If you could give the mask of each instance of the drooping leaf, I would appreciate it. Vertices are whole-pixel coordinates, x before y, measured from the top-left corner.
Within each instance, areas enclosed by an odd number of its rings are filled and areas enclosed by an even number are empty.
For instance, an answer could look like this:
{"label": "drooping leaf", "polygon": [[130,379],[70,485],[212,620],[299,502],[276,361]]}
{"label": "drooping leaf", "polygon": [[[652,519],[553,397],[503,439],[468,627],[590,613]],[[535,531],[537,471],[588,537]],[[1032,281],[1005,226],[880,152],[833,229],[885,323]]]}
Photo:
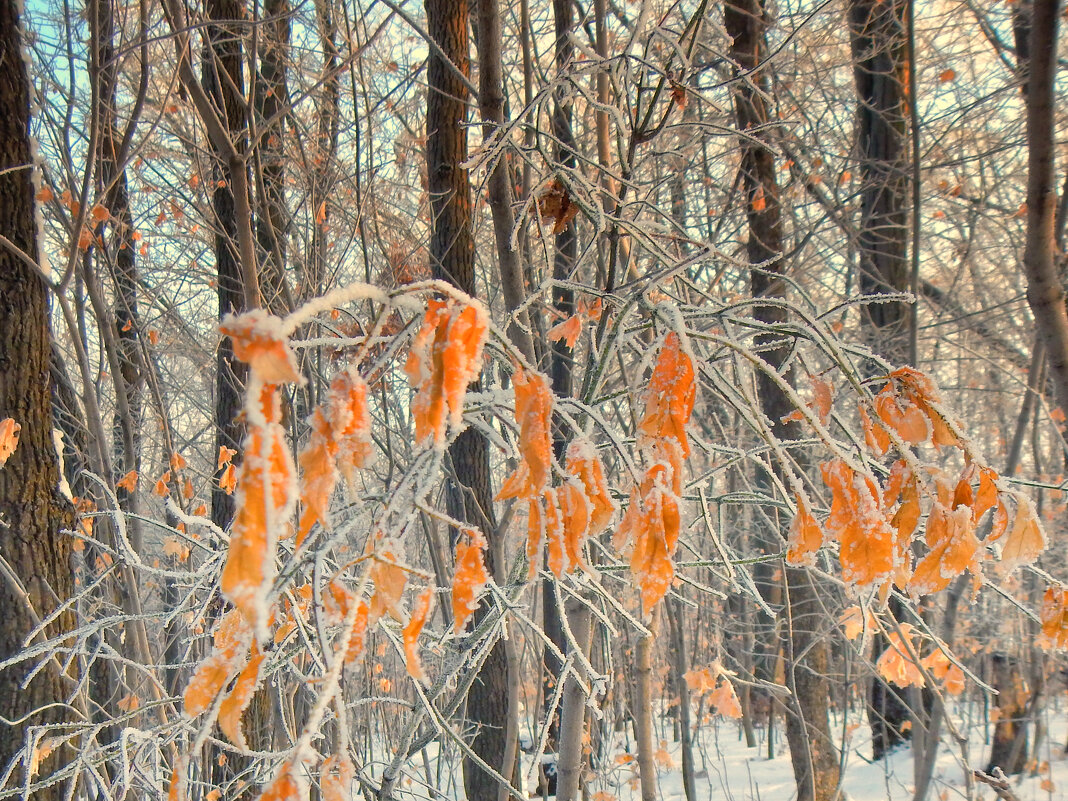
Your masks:
{"label": "drooping leaf", "polygon": [[566,463],[566,470],[581,481],[590,507],[589,536],[598,536],[607,528],[617,509],[617,505],[610,496],[604,474],[603,466],[595,448],[587,439],[575,439],[568,447]]}
{"label": "drooping leaf", "polygon": [[641,441],[668,438],[679,444],[683,457],[689,457],[690,451],[686,430],[694,406],[696,393],[695,376],[691,359],[682,349],[679,334],[670,331],[664,340],[646,392],[644,414],[638,426]]}
{"label": "drooping leaf", "polygon": [[266,384],[303,383],[296,359],[282,330],[283,321],[260,308],[238,315],[227,315],[220,326],[220,332],[232,338],[234,357],[247,363],[257,378]]}
{"label": "drooping leaf", "polygon": [[455,568],[452,587],[452,601],[454,620],[454,631],[459,634],[466,625],[468,619],[477,608],[479,596],[490,578],[484,563],[483,552],[487,544],[485,539],[478,531],[470,530],[467,537],[471,542],[465,541],[465,537],[461,537],[457,540],[455,554]]}
{"label": "drooping leaf", "polygon": [[253,642],[249,661],[238,675],[233,687],[220,705],[218,721],[221,729],[226,736],[239,750],[248,751],[248,746],[241,724],[242,715],[250,703],[259,683],[261,667],[264,657],[257,644]]}
{"label": "drooping leaf", "polygon": [[434,587],[428,587],[422,592],[417,601],[408,622],[405,626],[402,633],[407,671],[416,681],[423,681],[425,677],[419,654],[418,639],[424,627],[432,607],[435,596],[435,591]]}
{"label": "drooping leaf", "polygon": [[498,501],[509,498],[527,498],[540,494],[548,484],[552,461],[551,417],[554,403],[554,399],[548,380],[539,373],[518,368],[513,374],[515,397],[516,419],[520,429],[519,446],[521,460],[515,472],[506,480],[497,496]]}
{"label": "drooping leaf", "polygon": [[786,561],[793,565],[815,565],[815,555],[823,543],[823,532],[815,518],[809,511],[804,499],[800,493],[795,493],[797,512],[793,519],[789,535]]}

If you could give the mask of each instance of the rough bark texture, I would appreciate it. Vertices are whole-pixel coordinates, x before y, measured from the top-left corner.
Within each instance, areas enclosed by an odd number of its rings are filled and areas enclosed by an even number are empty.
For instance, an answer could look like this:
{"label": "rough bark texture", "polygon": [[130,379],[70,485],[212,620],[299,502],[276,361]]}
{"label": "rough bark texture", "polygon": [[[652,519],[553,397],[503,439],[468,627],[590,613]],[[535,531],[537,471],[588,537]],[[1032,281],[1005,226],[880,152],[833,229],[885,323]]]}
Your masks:
{"label": "rough bark texture", "polygon": [[[245,18],[242,0],[208,0],[205,10],[210,23],[206,26],[207,46],[204,53],[202,82],[217,111],[219,118],[225,122],[232,140],[243,140],[246,127],[243,92],[242,44],[236,22]],[[215,171],[216,182],[213,197],[218,303],[219,317],[241,311],[244,307],[235,200],[231,183],[225,180],[228,174],[227,165],[220,163]],[[239,421],[242,391],[247,375],[247,366],[234,358],[230,338],[222,337],[218,347],[215,404],[216,444],[239,451],[245,428]],[[217,481],[213,484],[211,512],[213,522],[225,530],[229,525],[235,513],[235,499],[220,488]]]}
{"label": "rough bark texture", "polygon": [[1068,405],[1068,315],[1065,304],[1065,290],[1054,260],[1054,235],[1057,199],[1054,183],[1054,87],[1057,57],[1058,0],[1036,0],[1033,5],[1027,91],[1028,180],[1027,199],[1027,232],[1024,258],[1028,300],[1047,351],[1048,364],[1057,389],[1057,397],[1062,406]]}
{"label": "rough bark texture", "polygon": [[[431,54],[428,67],[427,132],[427,170],[433,222],[430,255],[434,277],[448,281],[474,297],[475,293],[473,242],[471,228],[471,193],[467,171],[460,166],[467,158],[465,86],[438,54]],[[489,540],[485,561],[491,575],[499,575],[497,533],[493,507],[488,442],[479,431],[468,427],[451,444],[448,451],[452,472],[448,496],[451,515],[481,529]],[[501,766],[506,750],[506,715],[508,706],[507,651],[504,641],[495,642],[468,694],[467,717],[477,729],[471,744],[475,753],[491,766]],[[425,0],[428,32],[446,56],[465,76],[469,74],[468,7],[465,0]],[[463,765],[466,794],[471,801],[497,801],[498,782],[469,759]],[[475,617],[483,617],[490,609],[484,604]]]}
{"label": "rough bark texture", "polygon": [[[907,129],[908,109],[907,97],[908,43],[906,30],[907,0],[851,0],[848,11],[858,110],[856,123],[857,153],[861,183],[861,217],[858,230],[858,286],[865,295],[909,292],[910,278],[907,259],[909,160]],[[906,691],[875,676],[872,680],[867,711],[872,732],[873,758],[878,759],[895,746],[911,739],[910,715]],[[866,305],[862,313],[861,330],[866,343],[878,354],[895,365],[907,361],[910,317],[905,302],[896,301]],[[873,640],[872,662],[876,662],[889,643],[880,635]],[[897,616],[901,606],[892,601],[890,611]]]}
{"label": "rough bark texture", "polygon": [[[1026,744],[1026,731],[1020,732],[1026,725],[1027,692],[1018,659],[1008,654],[998,653],[991,657],[991,686],[999,692],[996,700],[999,713],[995,726],[990,759],[985,772],[991,773],[994,767],[998,767],[1008,775],[1020,774],[1025,770],[1029,750]],[[1024,739],[1022,747],[1015,747],[1018,736]]]}
{"label": "rough bark texture", "polygon": [[[857,154],[861,183],[861,217],[858,232],[858,286],[863,294],[884,294],[908,291],[910,280],[907,258],[908,160],[906,77],[908,68],[906,26],[907,0],[851,0],[848,11],[857,100]],[[905,302],[895,301],[864,306],[864,329],[870,337],[869,346],[896,363],[904,362],[907,352],[909,315]]]}
{"label": "rough bark texture", "polygon": [[[782,213],[773,152],[767,143],[766,74],[758,70],[765,50],[766,12],[760,0],[728,0],[724,5],[724,24],[733,41],[731,52],[739,73],[747,76],[736,85],[735,106],[738,128],[750,134],[740,141],[743,153],[741,166],[748,221],[747,255],[751,268],[751,284],[754,297],[781,298],[785,296]],[[786,717],[788,739],[799,801],[828,801],[836,795],[839,778],[839,762],[829,731],[828,705],[831,689],[827,676],[830,659],[827,641],[818,628],[823,613],[812,577],[806,570],[786,570],[788,682],[792,693]],[[780,422],[793,410],[788,396],[767,376],[760,372],[757,384],[765,415],[774,423],[776,436],[785,440],[800,438],[797,424]],[[787,312],[779,305],[755,306],[755,317],[768,324],[784,322]],[[782,370],[790,347],[787,340],[780,346],[763,351],[763,357],[775,370]],[[781,532],[766,532],[766,539],[780,542]],[[783,378],[793,381],[788,369]],[[777,649],[765,646],[765,653]]]}
{"label": "rough bark texture", "polygon": [[[29,595],[23,599],[6,578],[0,576],[0,661],[22,651],[25,637],[35,624],[27,602],[38,617],[45,617],[72,592],[70,536],[61,531],[74,523],[71,508],[58,492],[59,473],[52,435],[52,389],[50,377],[50,332],[48,292],[38,273],[7,247],[0,245],[0,419],[12,418],[22,426],[18,447],[0,471],[0,552]],[[36,261],[38,255],[34,192],[31,176],[29,83],[23,59],[17,0],[0,1],[0,233]],[[31,664],[0,671],[0,716],[6,721],[18,721],[12,728],[0,722],[0,770],[7,766],[24,744],[28,727],[53,723],[67,717],[64,680],[53,663],[38,673],[25,689],[20,685]],[[73,754],[61,748],[40,765],[39,775],[51,775]],[[71,613],[64,613],[46,632],[52,637],[75,626]],[[32,794],[35,799],[61,799],[66,785],[60,783]],[[13,781],[22,782],[22,770],[14,771]],[[36,715],[30,713],[51,704],[57,705]]]}

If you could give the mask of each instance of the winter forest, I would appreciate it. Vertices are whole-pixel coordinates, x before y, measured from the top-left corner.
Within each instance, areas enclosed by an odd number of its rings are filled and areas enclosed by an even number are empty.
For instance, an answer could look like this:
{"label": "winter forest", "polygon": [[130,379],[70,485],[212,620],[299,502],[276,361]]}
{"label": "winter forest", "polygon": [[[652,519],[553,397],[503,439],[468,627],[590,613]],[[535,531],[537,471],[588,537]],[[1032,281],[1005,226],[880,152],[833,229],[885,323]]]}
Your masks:
{"label": "winter forest", "polygon": [[1068,799],[1068,417],[1068,159],[1068,63],[1059,54],[1056,0],[0,0],[0,798],[51,801],[524,801],[948,801]]}

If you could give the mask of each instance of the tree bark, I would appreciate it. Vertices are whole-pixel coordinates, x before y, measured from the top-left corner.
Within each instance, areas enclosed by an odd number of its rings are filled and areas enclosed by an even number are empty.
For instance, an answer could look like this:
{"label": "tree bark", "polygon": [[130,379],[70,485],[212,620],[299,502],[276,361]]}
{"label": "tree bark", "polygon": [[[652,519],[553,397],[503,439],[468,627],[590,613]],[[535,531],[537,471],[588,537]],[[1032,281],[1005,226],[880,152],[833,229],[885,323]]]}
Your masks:
{"label": "tree bark", "polygon": [[[759,0],[725,0],[724,24],[733,41],[731,52],[739,76],[734,95],[738,128],[747,134],[742,140],[742,174],[748,224],[747,252],[753,297],[780,298],[785,297],[782,212],[773,152],[767,140],[769,115],[766,103],[767,75],[759,69],[766,44],[767,13]],[[821,604],[810,573],[793,568],[786,570],[787,653],[789,657],[787,671],[792,697],[786,715],[787,733],[799,801],[828,801],[836,795],[839,779],[839,763],[830,735],[828,706],[831,690],[827,677],[830,655],[826,638],[819,631]],[[799,439],[800,432],[796,422],[781,422],[793,409],[790,399],[767,374],[758,373],[758,390],[765,414],[773,423],[773,433],[782,440]],[[765,324],[785,323],[787,312],[781,305],[755,305],[753,314]],[[762,353],[771,368],[782,372],[791,345],[785,342]],[[765,548],[779,548],[783,532],[765,532]],[[792,383],[792,372],[788,368],[783,378]],[[776,649],[765,647],[766,654]]]}
{"label": "tree bark", "polygon": [[[25,638],[37,620],[47,616],[72,594],[71,537],[62,531],[74,525],[73,510],[57,489],[60,477],[53,440],[52,385],[50,378],[51,335],[48,291],[38,272],[7,246],[0,246],[0,419],[12,418],[22,427],[18,446],[0,471],[0,553],[15,575],[0,577],[0,661],[22,652]],[[30,86],[23,55],[18,1],[0,1],[0,233],[32,260],[39,260],[30,138]],[[29,727],[58,723],[69,717],[63,678],[54,665],[45,666],[25,687],[21,686],[31,665],[26,663],[0,671],[0,717],[15,724],[0,724],[0,770],[7,766],[25,744]],[[62,747],[41,763],[37,776],[50,776],[74,755]],[[45,636],[54,637],[74,628],[73,614],[67,611],[46,628]],[[60,782],[37,790],[31,797],[45,801],[64,798],[65,784]],[[26,597],[11,582],[15,577],[22,582]],[[15,770],[12,781],[22,783],[22,772]]]}
{"label": "tree bark", "polygon": [[1028,285],[1027,294],[1039,334],[1043,338],[1060,405],[1068,408],[1068,313],[1065,306],[1065,290],[1055,263],[1054,234],[1057,198],[1054,183],[1054,89],[1057,59],[1058,0],[1034,0],[1031,26],[1026,96],[1028,153],[1027,224],[1024,265]]}
{"label": "tree bark", "polygon": [[[442,51],[430,54],[428,67],[427,152],[428,184],[433,222],[430,249],[431,266],[435,278],[448,281],[466,293],[475,297],[474,253],[471,226],[471,193],[467,170],[461,166],[467,160],[465,82],[449,68],[446,58],[465,77],[469,75],[468,8],[466,0],[425,0],[428,33]],[[487,569],[492,576],[500,576],[498,532],[493,507],[488,441],[478,430],[469,427],[459,434],[447,450],[453,472],[447,494],[451,515],[484,531],[490,545],[485,552]],[[471,744],[473,751],[490,766],[501,766],[505,757],[508,701],[508,662],[505,641],[496,640],[468,694],[467,714],[476,731]],[[463,761],[464,786],[470,801],[497,801],[499,783],[471,760]],[[485,602],[474,617],[479,620],[492,610]]]}

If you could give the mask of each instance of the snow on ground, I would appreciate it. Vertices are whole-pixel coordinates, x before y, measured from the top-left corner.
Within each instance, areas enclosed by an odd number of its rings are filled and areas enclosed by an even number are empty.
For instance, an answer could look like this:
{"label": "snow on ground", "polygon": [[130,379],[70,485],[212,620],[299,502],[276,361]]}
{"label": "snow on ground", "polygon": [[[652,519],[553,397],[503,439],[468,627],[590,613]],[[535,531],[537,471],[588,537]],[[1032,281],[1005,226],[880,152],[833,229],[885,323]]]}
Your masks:
{"label": "snow on ground", "polygon": [[[792,769],[780,717],[774,731],[774,758],[768,758],[767,729],[757,728],[757,747],[747,748],[739,725],[732,721],[717,720],[701,727],[694,743],[697,801],[792,801],[796,796]],[[914,789],[912,749],[906,745],[878,763],[871,762],[870,732],[861,713],[853,713],[845,729],[849,744],[844,756],[846,801],[911,801]],[[1058,701],[1046,722],[1050,734],[1043,739],[1037,775],[1011,778],[1012,788],[1019,801],[1068,801],[1068,758],[1064,750],[1068,729],[1068,713]],[[438,746],[434,743],[426,749],[426,760],[419,756],[408,765],[396,795],[404,801],[460,801],[464,796],[456,748],[448,748],[447,766],[438,764]],[[609,756],[609,762],[589,784],[591,801],[641,801],[631,738],[620,734]],[[928,801],[953,801],[968,798],[960,749],[948,736],[944,736]],[[671,740],[671,720],[662,717],[656,725],[663,726],[658,781],[661,801],[685,801],[679,744]],[[968,757],[972,768],[984,768],[990,752],[986,736],[993,733],[993,724],[985,725],[981,708],[972,707],[954,716],[959,731],[968,731]],[[975,782],[973,798],[984,800],[997,798],[991,788]],[[523,754],[523,771],[528,774],[533,755]],[[525,788],[529,796],[537,797],[535,780]],[[368,772],[377,777],[382,765],[367,766]],[[843,730],[840,720],[833,729],[840,736]]]}

